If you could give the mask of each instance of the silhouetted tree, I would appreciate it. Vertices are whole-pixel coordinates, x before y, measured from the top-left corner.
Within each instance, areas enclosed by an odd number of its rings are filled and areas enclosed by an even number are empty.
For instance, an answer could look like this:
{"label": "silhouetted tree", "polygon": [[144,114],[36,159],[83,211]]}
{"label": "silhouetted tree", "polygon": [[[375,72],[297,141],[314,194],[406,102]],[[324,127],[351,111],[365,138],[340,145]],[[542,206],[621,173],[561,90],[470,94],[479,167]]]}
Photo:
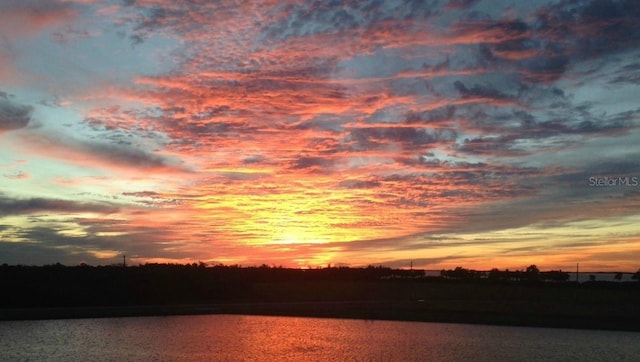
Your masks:
{"label": "silhouetted tree", "polygon": [[484,275],[484,272],[468,269],[458,266],[452,270],[441,270],[440,275],[445,278],[452,279],[466,280],[473,279],[479,279]]}
{"label": "silhouetted tree", "polygon": [[640,270],[639,268],[637,272],[633,274],[631,278],[634,280],[638,280],[636,281],[640,282]]}
{"label": "silhouetted tree", "polygon": [[531,281],[536,281],[540,280],[540,271],[536,265],[530,265],[525,269],[526,278]]}

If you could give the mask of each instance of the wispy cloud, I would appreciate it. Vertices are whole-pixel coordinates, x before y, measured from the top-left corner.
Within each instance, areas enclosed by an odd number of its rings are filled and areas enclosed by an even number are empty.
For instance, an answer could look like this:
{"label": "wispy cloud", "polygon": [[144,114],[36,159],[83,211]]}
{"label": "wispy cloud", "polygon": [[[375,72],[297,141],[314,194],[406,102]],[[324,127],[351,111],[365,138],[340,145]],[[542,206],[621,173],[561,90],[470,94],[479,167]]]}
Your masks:
{"label": "wispy cloud", "polygon": [[34,213],[61,213],[88,212],[111,213],[118,211],[117,206],[112,204],[102,204],[86,202],[80,202],[69,200],[60,200],[39,198],[19,199],[15,199],[0,195],[0,216],[14,215]]}

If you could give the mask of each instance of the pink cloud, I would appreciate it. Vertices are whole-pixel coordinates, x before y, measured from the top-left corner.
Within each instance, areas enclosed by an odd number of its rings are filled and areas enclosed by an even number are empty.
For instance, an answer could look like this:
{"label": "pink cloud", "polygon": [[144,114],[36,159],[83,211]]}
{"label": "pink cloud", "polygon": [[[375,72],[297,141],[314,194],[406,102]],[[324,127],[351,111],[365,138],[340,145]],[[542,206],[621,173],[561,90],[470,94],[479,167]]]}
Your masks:
{"label": "pink cloud", "polygon": [[31,36],[45,29],[53,27],[70,22],[77,14],[73,8],[65,4],[54,1],[47,1],[29,0],[23,1],[13,0],[5,1],[0,4],[0,33],[5,34],[13,38],[23,36]]}

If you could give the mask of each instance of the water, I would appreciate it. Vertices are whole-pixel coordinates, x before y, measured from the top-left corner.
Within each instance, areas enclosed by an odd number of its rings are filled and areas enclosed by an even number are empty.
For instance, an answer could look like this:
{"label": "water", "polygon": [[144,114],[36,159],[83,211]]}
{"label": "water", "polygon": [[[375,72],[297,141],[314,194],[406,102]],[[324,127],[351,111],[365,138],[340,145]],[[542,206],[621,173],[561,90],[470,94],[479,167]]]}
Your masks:
{"label": "water", "polygon": [[564,361],[637,361],[640,355],[640,333],[562,329],[488,326],[457,324],[280,317],[223,315],[179,316],[0,322],[0,361],[299,361]]}

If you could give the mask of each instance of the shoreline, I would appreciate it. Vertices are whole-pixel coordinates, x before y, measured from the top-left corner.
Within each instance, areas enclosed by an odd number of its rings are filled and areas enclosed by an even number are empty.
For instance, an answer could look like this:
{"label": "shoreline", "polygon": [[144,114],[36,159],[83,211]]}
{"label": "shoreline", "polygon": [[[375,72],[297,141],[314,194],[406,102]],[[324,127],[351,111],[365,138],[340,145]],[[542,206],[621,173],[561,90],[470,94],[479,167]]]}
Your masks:
{"label": "shoreline", "polygon": [[621,313],[600,313],[586,309],[580,309],[570,312],[547,305],[542,306],[520,301],[496,303],[492,301],[446,300],[420,301],[376,301],[367,300],[363,301],[267,302],[240,302],[201,304],[74,307],[0,308],[0,321],[135,317],[155,316],[232,314],[244,315],[287,316],[318,318],[336,318],[370,320],[379,320],[475,324],[532,327],[611,330],[640,332],[640,316]]}

